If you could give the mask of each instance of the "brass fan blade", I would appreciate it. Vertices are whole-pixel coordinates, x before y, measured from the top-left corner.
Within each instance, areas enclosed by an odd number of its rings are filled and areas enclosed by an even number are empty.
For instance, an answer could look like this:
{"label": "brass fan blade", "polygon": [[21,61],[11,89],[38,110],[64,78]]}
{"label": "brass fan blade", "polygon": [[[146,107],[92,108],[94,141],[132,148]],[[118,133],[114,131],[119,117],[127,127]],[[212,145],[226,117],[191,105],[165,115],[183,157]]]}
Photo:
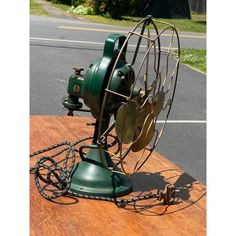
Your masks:
{"label": "brass fan blade", "polygon": [[141,107],[139,113],[138,112],[136,118],[138,121],[138,123],[136,131],[133,139],[134,143],[132,144],[131,149],[133,152],[137,152],[141,150],[147,146],[154,136],[155,130],[154,118],[158,116],[163,108],[163,106],[165,99],[165,93],[161,91],[158,95],[156,95],[154,102],[150,103],[151,102],[146,101],[145,105]]}
{"label": "brass fan blade", "polygon": [[140,109],[139,113],[138,114],[137,121],[138,119],[138,125],[134,138],[134,140],[138,138],[142,130],[143,125],[145,120],[149,113],[150,114],[152,112],[151,109],[151,105],[147,100],[145,104],[146,105],[143,105]]}
{"label": "brass fan blade", "polygon": [[138,125],[138,115],[140,107],[137,102],[136,102],[132,100],[129,103],[122,105],[119,109],[117,113],[116,120],[115,128],[116,130],[117,136],[120,142],[126,144],[130,143],[133,139],[135,135]]}
{"label": "brass fan blade", "polygon": [[157,95],[157,99],[153,102],[153,112],[155,117],[158,116],[163,108],[163,106],[165,99],[165,94],[164,92],[160,92],[160,93],[161,94]]}
{"label": "brass fan blade", "polygon": [[133,152],[137,152],[141,150],[147,146],[152,139],[154,134],[155,128],[154,122],[154,118],[152,113],[149,113],[145,118],[144,122],[142,125],[141,131],[138,137],[133,144],[132,143],[131,149]]}

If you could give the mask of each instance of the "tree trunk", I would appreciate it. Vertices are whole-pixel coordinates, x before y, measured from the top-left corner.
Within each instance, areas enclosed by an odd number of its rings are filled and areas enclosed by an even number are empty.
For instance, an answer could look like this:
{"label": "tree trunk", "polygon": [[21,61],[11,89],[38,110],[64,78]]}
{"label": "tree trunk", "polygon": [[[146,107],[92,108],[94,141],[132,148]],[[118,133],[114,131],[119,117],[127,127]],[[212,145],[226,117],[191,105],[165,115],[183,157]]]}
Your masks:
{"label": "tree trunk", "polygon": [[190,6],[191,11],[198,13],[206,13],[206,0],[189,0]]}

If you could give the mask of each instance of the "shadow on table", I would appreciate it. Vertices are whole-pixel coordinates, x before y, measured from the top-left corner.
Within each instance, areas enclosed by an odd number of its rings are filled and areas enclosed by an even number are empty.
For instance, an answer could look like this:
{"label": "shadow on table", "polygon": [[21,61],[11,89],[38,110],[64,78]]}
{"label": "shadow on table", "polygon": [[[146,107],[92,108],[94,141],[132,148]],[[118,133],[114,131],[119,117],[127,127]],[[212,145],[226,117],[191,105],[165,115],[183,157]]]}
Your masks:
{"label": "shadow on table", "polygon": [[[126,206],[125,209],[131,211],[143,214],[144,215],[154,216],[161,215],[172,214],[179,211],[183,210],[189,207],[197,202],[206,195],[206,187],[200,191],[204,192],[195,201],[191,200],[191,191],[195,189],[200,183],[190,175],[186,173],[174,174],[176,175],[166,178],[161,175],[165,172],[173,172],[175,173],[181,170],[177,169],[169,169],[156,173],[152,173],[140,172],[133,175],[132,179],[134,183],[134,191],[139,191],[143,192],[152,191],[152,193],[156,189],[164,189],[167,184],[170,184],[169,180],[177,177],[177,179],[173,184],[178,192],[176,193],[176,197],[173,201],[171,205],[165,205],[161,202],[156,199],[150,202],[150,200],[145,203],[144,201],[140,202],[135,202]],[[179,205],[180,208],[173,210],[169,209],[173,205]],[[181,206],[182,203],[186,203]]]}

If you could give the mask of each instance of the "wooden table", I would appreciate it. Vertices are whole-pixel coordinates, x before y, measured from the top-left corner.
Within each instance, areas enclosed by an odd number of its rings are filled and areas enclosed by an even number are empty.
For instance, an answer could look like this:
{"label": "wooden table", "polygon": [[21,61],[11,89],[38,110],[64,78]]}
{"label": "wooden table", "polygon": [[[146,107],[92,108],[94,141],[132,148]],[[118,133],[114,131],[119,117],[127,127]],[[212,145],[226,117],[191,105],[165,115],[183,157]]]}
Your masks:
{"label": "wooden table", "polygon": [[[93,235],[104,236],[109,235],[128,236],[138,235],[179,236],[177,235],[197,236],[206,235],[206,187],[169,161],[166,158],[155,152],[139,172],[133,175],[134,191],[129,196],[135,196],[141,192],[148,193],[153,192],[158,188],[164,189],[164,186],[168,183],[174,184],[176,187],[180,188],[179,197],[173,205],[166,206],[156,200],[149,200],[138,203],[137,206],[128,206],[125,208],[118,208],[115,204],[108,202],[94,200],[70,198],[62,197],[55,200],[57,203],[48,201],[42,197],[38,192],[32,174],[30,180],[30,232],[32,236],[64,236]],[[80,138],[93,134],[93,127],[85,125],[93,120],[91,118],[83,117],[49,116],[31,116],[30,123],[31,152],[41,149],[64,140],[74,141]],[[35,164],[36,158],[31,158],[30,162],[31,166]]]}

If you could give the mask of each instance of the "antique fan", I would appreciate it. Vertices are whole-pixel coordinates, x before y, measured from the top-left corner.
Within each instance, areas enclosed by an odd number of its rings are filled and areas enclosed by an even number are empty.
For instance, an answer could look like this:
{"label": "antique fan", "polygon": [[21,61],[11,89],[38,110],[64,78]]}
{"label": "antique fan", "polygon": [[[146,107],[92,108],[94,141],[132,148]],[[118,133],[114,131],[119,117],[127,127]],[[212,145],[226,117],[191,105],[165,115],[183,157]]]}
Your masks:
{"label": "antique fan", "polygon": [[[130,31],[127,36],[119,34],[112,34],[106,39],[102,58],[95,60],[83,76],[81,68],[75,68],[75,73],[70,77],[68,87],[68,97],[63,100],[63,105],[69,110],[68,115],[73,115],[73,111],[89,111],[96,120],[95,124],[93,137],[87,137],[74,143],[63,142],[31,154],[31,157],[59,148],[63,148],[53,154],[41,158],[31,170],[34,174],[36,184],[41,195],[49,200],[68,194],[75,196],[112,201],[118,203],[125,203],[155,197],[160,200],[164,199],[164,203],[169,203],[175,194],[175,186],[166,186],[165,191],[159,191],[155,194],[151,194],[130,199],[120,200],[116,198],[128,194],[132,191],[133,185],[129,176],[138,171],[151,156],[161,137],[173,103],[178,74],[180,49],[178,34],[173,26],[163,22],[155,21],[151,16],[147,16]],[[66,152],[66,157],[59,161],[55,158],[64,152]],[[83,104],[78,99],[83,99],[84,103],[90,110],[82,109]],[[157,25],[163,29],[158,31]],[[90,140],[85,145],[84,140]],[[76,162],[77,158],[81,160]]]}

